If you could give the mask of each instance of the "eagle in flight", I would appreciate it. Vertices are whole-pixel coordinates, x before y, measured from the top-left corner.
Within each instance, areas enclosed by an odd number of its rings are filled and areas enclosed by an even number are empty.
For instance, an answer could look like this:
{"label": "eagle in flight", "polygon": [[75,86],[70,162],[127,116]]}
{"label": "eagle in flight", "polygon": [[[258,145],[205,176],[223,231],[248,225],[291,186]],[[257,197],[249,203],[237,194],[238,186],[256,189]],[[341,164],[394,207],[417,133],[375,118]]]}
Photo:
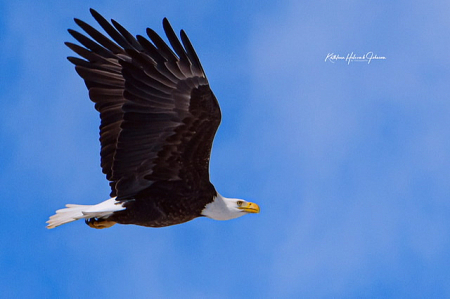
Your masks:
{"label": "eagle in flight", "polygon": [[109,36],[109,38],[83,21],[75,19],[76,24],[88,35],[69,29],[69,33],[82,45],[66,42],[67,46],[82,58],[67,57],[88,88],[90,98],[95,104],[95,108],[100,114],[101,167],[111,187],[110,199],[95,205],[67,204],[65,208],[59,210],[47,221],[49,229],[82,218],[92,228],[106,228],[116,224],[132,224],[150,227],[161,227],[179,224],[204,216],[217,220],[229,220],[251,213],[259,213],[259,205],[240,199],[223,197],[216,190],[209,179],[209,162],[213,140],[221,120],[221,113],[218,101],[211,90],[197,54],[184,31],[180,31],[181,43],[167,19],[163,19],[163,27],[170,46],[152,29],[146,28],[147,38],[140,35],[134,37],[116,21],[109,22],[92,8],[91,14]]}

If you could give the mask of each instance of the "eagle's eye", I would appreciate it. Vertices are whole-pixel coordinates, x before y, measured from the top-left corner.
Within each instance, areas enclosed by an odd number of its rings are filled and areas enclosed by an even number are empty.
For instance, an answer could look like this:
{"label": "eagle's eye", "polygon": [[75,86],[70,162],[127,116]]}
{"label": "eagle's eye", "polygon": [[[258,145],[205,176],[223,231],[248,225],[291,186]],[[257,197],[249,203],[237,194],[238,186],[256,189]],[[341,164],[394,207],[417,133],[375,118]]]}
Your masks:
{"label": "eagle's eye", "polygon": [[238,206],[242,206],[243,203],[244,202],[240,200],[236,202]]}

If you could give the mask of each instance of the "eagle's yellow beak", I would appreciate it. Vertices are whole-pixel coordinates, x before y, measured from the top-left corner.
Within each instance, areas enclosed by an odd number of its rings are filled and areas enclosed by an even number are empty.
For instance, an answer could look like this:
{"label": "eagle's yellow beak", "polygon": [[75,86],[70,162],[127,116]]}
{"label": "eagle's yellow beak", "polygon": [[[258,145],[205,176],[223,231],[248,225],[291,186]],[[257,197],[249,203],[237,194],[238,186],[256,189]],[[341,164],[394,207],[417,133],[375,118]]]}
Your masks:
{"label": "eagle's yellow beak", "polygon": [[237,208],[239,209],[245,211],[243,212],[252,213],[259,213],[260,211],[260,209],[258,205],[254,203],[249,202],[245,202],[239,207]]}

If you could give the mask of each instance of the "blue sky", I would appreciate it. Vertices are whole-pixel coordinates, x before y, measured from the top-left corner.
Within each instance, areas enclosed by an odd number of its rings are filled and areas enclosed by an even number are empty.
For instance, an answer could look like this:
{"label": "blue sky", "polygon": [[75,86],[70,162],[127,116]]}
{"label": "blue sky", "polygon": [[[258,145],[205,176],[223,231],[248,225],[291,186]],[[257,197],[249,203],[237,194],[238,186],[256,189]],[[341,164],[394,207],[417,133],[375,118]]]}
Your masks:
{"label": "blue sky", "polygon": [[[0,86],[1,90],[0,147],[1,232],[0,253],[0,293],[3,298],[81,298],[91,296],[102,298],[298,298],[439,298],[450,297],[450,107],[449,92],[450,4],[446,1],[263,1],[255,2],[227,1],[131,1],[0,1]],[[108,199],[109,189],[99,167],[98,118],[82,81],[66,58],[71,52],[62,42],[73,41],[65,29],[76,28],[73,17],[95,24],[88,11],[91,6],[108,18],[114,18],[134,34],[144,34],[147,26],[162,34],[161,19],[167,16],[176,30],[185,29],[198,53],[213,89],[222,107],[223,121],[216,138],[212,156],[211,174],[213,183],[223,196],[244,198],[259,203],[262,213],[224,222],[200,219],[181,225],[159,229],[117,225],[107,230],[93,230],[80,221],[50,230],[44,228],[47,218],[67,203],[92,204]],[[328,53],[362,55],[370,51],[387,60],[364,62],[324,61]]]}

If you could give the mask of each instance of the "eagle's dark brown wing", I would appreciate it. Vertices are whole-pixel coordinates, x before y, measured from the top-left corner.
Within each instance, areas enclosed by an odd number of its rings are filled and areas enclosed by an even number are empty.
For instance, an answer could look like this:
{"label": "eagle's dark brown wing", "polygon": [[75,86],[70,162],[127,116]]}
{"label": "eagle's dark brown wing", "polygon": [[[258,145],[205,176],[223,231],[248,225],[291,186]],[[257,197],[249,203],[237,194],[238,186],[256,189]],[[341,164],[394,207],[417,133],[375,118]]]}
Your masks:
{"label": "eagle's dark brown wing", "polygon": [[181,43],[166,18],[163,22],[163,26],[172,49],[151,29],[147,29],[148,40],[142,36],[134,37],[119,24],[113,20],[109,23],[98,13],[91,9],[91,13],[112,40],[81,20],[74,20],[90,37],[69,29],[69,33],[84,47],[71,43],[65,44],[84,59],[69,57],[89,90],[89,95],[100,115],[101,166],[112,188],[111,196],[117,196],[119,200],[129,198],[152,185],[156,181],[165,181],[183,180],[194,188],[198,181],[209,181],[209,161],[212,143],[221,118],[219,105],[211,90],[199,60],[186,34],[181,30]]}

